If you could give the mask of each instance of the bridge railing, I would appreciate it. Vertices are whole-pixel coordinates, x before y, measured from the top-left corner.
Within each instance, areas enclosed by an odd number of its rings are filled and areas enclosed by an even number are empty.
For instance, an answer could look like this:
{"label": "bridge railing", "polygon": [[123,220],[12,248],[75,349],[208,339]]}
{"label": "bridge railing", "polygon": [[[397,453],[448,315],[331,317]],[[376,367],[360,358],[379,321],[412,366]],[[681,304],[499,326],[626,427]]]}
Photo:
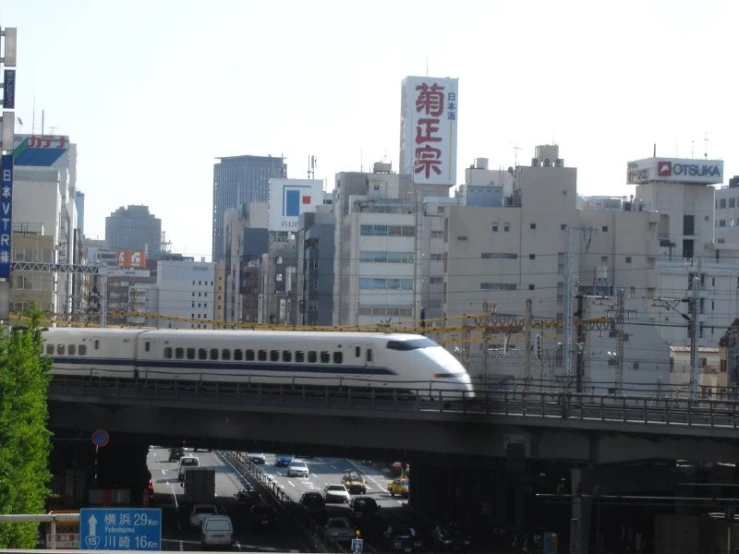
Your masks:
{"label": "bridge railing", "polygon": [[177,380],[85,377],[58,375],[52,379],[49,391],[50,399],[73,399],[101,397],[122,402],[157,401],[187,405],[229,405],[236,409],[279,408],[320,411],[325,410],[362,410],[374,412],[403,412],[460,414],[498,416],[513,419],[560,419],[609,422],[736,428],[739,423],[739,402],[733,399],[728,400],[673,398],[653,396],[601,395],[593,394],[508,390],[477,390],[474,395],[455,389],[430,389],[426,387],[400,389],[394,388],[285,384]]}

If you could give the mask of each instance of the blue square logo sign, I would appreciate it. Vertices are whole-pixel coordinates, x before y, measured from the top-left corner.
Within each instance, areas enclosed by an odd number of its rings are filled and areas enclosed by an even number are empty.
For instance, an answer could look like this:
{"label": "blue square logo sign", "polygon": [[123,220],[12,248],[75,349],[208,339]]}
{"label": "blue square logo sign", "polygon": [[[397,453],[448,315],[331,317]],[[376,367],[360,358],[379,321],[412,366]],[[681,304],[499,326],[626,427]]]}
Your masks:
{"label": "blue square logo sign", "polygon": [[300,191],[295,189],[285,189],[284,191],[283,216],[291,216],[298,217],[300,214]]}

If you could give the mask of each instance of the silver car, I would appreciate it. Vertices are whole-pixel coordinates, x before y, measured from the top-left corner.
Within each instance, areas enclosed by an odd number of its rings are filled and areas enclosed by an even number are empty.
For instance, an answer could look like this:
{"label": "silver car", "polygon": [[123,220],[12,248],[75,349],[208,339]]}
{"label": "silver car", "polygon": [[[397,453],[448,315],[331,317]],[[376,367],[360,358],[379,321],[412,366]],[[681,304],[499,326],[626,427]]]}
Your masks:
{"label": "silver car", "polygon": [[296,476],[297,477],[309,477],[309,469],[307,465],[304,461],[293,461],[288,467],[286,471],[287,476],[290,477]]}
{"label": "silver car", "polygon": [[355,538],[355,530],[347,518],[343,517],[334,517],[328,519],[325,525],[325,535],[339,542],[350,541]]}

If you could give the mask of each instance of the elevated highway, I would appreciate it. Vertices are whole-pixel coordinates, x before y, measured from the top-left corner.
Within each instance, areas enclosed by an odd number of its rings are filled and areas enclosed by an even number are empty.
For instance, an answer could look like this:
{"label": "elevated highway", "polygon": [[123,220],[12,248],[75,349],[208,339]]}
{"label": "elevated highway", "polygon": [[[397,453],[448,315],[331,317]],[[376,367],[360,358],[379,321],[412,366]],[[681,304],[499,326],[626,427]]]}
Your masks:
{"label": "elevated highway", "polygon": [[601,464],[647,459],[725,460],[739,457],[739,403],[731,401],[672,399],[531,392],[489,392],[472,399],[445,398],[443,394],[430,401],[421,399],[422,391],[414,398],[401,398],[380,390],[362,396],[350,387],[340,391],[295,385],[278,386],[123,379],[90,379],[55,375],[48,391],[52,428],[85,432],[101,426],[114,433],[147,437],[151,444],[173,444],[181,440],[196,440],[224,449],[272,451],[298,450],[302,452],[382,459],[385,454],[396,458],[401,453],[443,463],[457,461],[486,463],[490,458],[523,457],[529,459],[567,460]]}

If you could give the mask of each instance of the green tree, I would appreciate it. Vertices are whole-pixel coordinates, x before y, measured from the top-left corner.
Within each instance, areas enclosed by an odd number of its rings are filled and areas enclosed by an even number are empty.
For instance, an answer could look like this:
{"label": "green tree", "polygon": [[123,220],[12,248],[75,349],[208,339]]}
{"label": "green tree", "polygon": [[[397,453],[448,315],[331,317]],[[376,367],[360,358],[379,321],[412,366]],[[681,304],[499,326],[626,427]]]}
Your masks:
{"label": "green tree", "polygon": [[[48,418],[47,392],[50,379],[51,359],[41,357],[42,333],[40,323],[44,313],[34,306],[27,314],[28,325],[0,331],[0,514],[43,514],[49,491],[48,486],[51,476],[48,465],[51,448],[51,433],[47,428]],[[38,541],[37,522],[0,524],[0,548],[36,548]]]}

